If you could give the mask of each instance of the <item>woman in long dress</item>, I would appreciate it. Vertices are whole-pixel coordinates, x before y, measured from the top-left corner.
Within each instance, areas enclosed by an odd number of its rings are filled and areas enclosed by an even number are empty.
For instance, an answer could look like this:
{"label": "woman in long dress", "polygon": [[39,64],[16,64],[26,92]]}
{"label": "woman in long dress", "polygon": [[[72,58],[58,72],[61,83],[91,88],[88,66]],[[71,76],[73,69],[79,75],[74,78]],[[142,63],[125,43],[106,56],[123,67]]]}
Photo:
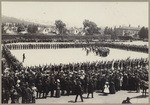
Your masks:
{"label": "woman in long dress", "polygon": [[112,81],[108,84],[110,85],[109,88],[109,93],[111,94],[115,94],[116,93],[115,86],[113,81]]}
{"label": "woman in long dress", "polygon": [[106,82],[104,88],[104,94],[108,94],[109,92],[109,84],[110,83]]}

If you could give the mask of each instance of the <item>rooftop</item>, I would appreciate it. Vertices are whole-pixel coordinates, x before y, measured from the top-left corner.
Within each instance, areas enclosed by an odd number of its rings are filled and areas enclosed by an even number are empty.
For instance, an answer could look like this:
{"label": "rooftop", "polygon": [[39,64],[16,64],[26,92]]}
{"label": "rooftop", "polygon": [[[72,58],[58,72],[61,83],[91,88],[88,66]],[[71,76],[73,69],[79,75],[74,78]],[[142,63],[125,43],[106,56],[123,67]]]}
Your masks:
{"label": "rooftop", "polygon": [[118,29],[129,30],[135,30],[139,31],[141,28],[142,27],[133,27],[121,26],[123,27],[119,27]]}

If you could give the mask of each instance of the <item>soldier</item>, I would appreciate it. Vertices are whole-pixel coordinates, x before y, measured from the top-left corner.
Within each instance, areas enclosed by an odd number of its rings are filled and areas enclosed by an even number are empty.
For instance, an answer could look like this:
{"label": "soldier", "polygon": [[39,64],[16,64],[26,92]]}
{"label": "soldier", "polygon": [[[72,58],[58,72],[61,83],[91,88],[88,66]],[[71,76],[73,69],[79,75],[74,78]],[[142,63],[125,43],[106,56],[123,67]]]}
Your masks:
{"label": "soldier", "polygon": [[88,84],[88,91],[87,98],[89,98],[89,94],[93,95],[92,96],[93,99],[94,97],[93,96],[94,86],[92,85],[94,85],[92,80],[90,79],[89,83]]}
{"label": "soldier", "polygon": [[42,81],[43,79],[42,84],[42,88],[43,94],[43,98],[46,98],[49,92],[49,81],[47,77],[48,76],[43,76],[43,77]]}
{"label": "soldier", "polygon": [[28,83],[26,86],[26,103],[31,103],[32,101],[33,92],[31,88],[32,87],[29,87]]}
{"label": "soldier", "polygon": [[120,80],[118,75],[116,74],[114,81],[115,85],[116,92],[117,91],[121,90],[120,89]]}
{"label": "soldier", "polygon": [[65,84],[66,82],[66,87],[67,95],[69,96],[70,95],[71,87],[71,81],[69,77],[67,78]]}
{"label": "soldier", "polygon": [[87,48],[86,55],[87,57],[89,53],[89,50]]}
{"label": "soldier", "polygon": [[37,84],[37,97],[35,98],[41,98],[42,88],[42,81],[39,77],[39,80]]}
{"label": "soldier", "polygon": [[61,95],[64,95],[65,89],[66,89],[65,80],[64,76],[62,76],[60,80],[61,90],[61,92],[62,90]]}
{"label": "soldier", "polygon": [[25,58],[25,53],[23,53],[23,63],[24,61],[26,57]]}
{"label": "soldier", "polygon": [[135,84],[136,92],[139,93],[140,91],[140,81],[141,81],[138,75],[136,75],[135,78]]}
{"label": "soldier", "polygon": [[122,88],[123,90],[127,90],[128,84],[128,78],[127,74],[124,74],[123,79]]}
{"label": "soldier", "polygon": [[2,89],[2,103],[7,103],[8,105],[9,97],[10,95],[9,90]]}
{"label": "soldier", "polygon": [[35,103],[35,92],[37,91],[37,87],[36,89],[34,82],[31,90],[32,90],[32,103]]}
{"label": "soldier", "polygon": [[51,80],[50,85],[51,97],[55,96],[54,95],[54,91],[56,86],[54,77],[52,77]]}
{"label": "soldier", "polygon": [[19,97],[18,93],[14,87],[15,86],[12,86],[11,93],[11,103],[19,103]]}
{"label": "soldier", "polygon": [[83,103],[83,99],[82,94],[83,94],[82,90],[81,83],[79,79],[77,79],[76,83],[77,81],[76,86],[76,95],[75,102],[77,102],[78,95],[80,95],[81,100]]}

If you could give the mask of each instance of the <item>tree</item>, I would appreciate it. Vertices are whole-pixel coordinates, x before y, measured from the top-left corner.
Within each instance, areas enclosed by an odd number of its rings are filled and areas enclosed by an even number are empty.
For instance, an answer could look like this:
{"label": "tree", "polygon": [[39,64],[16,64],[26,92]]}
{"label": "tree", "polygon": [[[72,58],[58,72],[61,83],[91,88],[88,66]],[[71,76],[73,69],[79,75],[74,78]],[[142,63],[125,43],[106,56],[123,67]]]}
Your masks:
{"label": "tree", "polygon": [[142,27],[138,34],[139,34],[139,38],[144,39],[146,38],[147,40],[148,36],[148,28]]}
{"label": "tree", "polygon": [[108,34],[108,27],[105,27],[104,32],[104,34]]}
{"label": "tree", "polygon": [[65,34],[67,29],[66,28],[66,24],[64,23],[60,20],[56,20],[55,22],[56,28],[57,28],[60,35]]}
{"label": "tree", "polygon": [[3,22],[2,25],[2,34],[6,33],[5,32],[4,28],[5,24]]}
{"label": "tree", "polygon": [[27,31],[30,33],[36,33],[38,29],[38,26],[36,25],[30,25],[32,24],[28,25]]}
{"label": "tree", "polygon": [[111,35],[111,39],[115,40],[116,38],[117,40],[117,30],[115,26],[114,28]]}
{"label": "tree", "polygon": [[86,35],[91,35],[101,33],[99,32],[100,28],[98,28],[96,24],[93,22],[88,20],[84,20],[83,23],[84,29],[86,33]]}
{"label": "tree", "polygon": [[117,40],[117,30],[115,26],[113,30],[113,28],[105,27],[104,32],[105,35],[111,35],[111,39],[115,40],[116,38]]}
{"label": "tree", "polygon": [[23,29],[24,31],[24,26],[22,24],[18,24],[18,26],[16,27],[18,27],[17,31],[18,33],[22,31]]}
{"label": "tree", "polygon": [[106,34],[113,35],[114,34],[114,30],[111,28],[105,27],[104,34]]}

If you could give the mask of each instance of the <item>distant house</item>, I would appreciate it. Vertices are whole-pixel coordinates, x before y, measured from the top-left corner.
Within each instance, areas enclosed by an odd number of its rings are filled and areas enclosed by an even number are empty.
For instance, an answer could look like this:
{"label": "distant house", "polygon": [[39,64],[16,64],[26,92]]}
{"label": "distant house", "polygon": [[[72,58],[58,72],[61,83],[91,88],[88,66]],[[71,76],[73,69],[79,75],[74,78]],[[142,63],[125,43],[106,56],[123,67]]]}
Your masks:
{"label": "distant house", "polygon": [[54,33],[59,34],[59,33],[58,29],[54,26],[51,26],[50,29],[51,29],[51,33]]}
{"label": "distant house", "polygon": [[72,33],[76,34],[79,34],[81,30],[80,29],[75,27],[73,31],[75,31]]}
{"label": "distant house", "polygon": [[82,28],[70,27],[72,28],[68,28],[70,34],[77,35],[85,35],[85,33],[83,29]]}
{"label": "distant house", "polygon": [[139,26],[137,27],[130,27],[130,24],[129,27],[123,26],[122,28],[120,25],[120,27],[116,29],[116,32],[117,36],[129,36],[133,38],[139,38],[138,32],[139,32],[141,28]]}
{"label": "distant house", "polygon": [[4,27],[3,27],[5,34],[13,35],[18,33],[17,32],[18,27],[16,27],[15,23],[6,23]]}
{"label": "distant house", "polygon": [[53,26],[49,27],[38,27],[38,33],[46,34],[47,35],[51,35],[58,34],[58,33],[57,29]]}
{"label": "distant house", "polygon": [[18,33],[23,34],[27,34],[28,33],[27,28],[24,28]]}
{"label": "distant house", "polygon": [[38,33],[47,34],[50,32],[49,28],[42,28],[38,31],[40,32]]}
{"label": "distant house", "polygon": [[14,31],[12,28],[8,27],[8,28],[4,30],[6,34],[12,35],[17,34],[17,31]]}

